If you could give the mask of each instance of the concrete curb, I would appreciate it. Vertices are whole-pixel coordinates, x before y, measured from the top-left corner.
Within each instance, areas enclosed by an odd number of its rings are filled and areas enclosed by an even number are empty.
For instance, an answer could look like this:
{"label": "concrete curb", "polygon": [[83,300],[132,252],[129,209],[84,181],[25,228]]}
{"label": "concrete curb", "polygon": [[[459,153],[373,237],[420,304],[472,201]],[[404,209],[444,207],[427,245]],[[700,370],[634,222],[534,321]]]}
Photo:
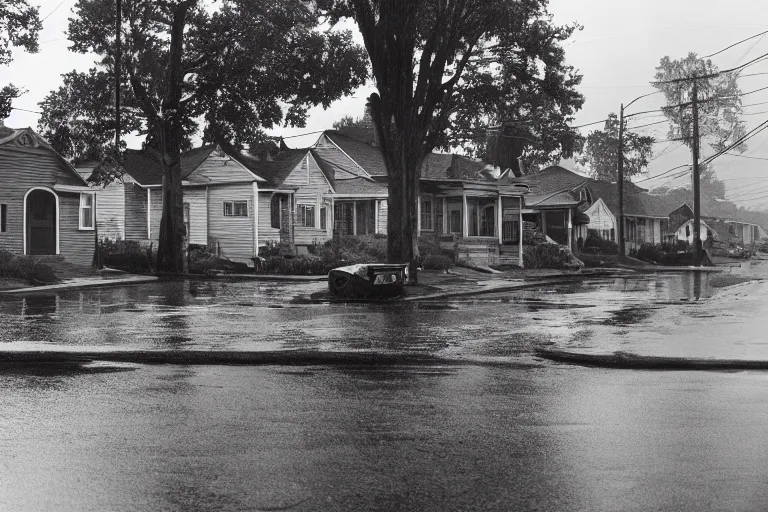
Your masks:
{"label": "concrete curb", "polygon": [[52,292],[86,288],[107,287],[112,286],[138,284],[157,281],[159,278],[156,276],[135,276],[111,279],[93,278],[75,278],[67,282],[56,284],[30,287],[7,290],[0,290],[0,295],[17,295],[34,294],[44,292]]}
{"label": "concrete curb", "polygon": [[644,356],[620,351],[609,354],[598,354],[580,353],[562,350],[540,349],[534,353],[539,357],[557,362],[574,365],[615,369],[652,370],[701,371],[746,370],[768,370],[768,361],[757,360],[722,359]]}
{"label": "concrete curb", "polygon": [[300,366],[323,364],[348,365],[390,365],[397,364],[450,365],[467,364],[464,362],[420,354],[393,354],[365,352],[277,351],[170,351],[131,350],[110,352],[94,351],[0,351],[0,369],[5,365],[34,364],[53,364],[103,362],[145,364],[212,365],[277,365]]}

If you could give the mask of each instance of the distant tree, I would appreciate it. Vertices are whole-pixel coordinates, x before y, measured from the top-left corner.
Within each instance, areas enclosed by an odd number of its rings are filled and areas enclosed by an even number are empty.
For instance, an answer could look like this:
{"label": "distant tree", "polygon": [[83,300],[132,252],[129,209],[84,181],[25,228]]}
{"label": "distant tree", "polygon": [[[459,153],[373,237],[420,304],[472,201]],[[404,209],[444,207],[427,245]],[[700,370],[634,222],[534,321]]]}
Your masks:
{"label": "distant tree", "polygon": [[354,128],[363,126],[363,121],[361,117],[356,119],[351,116],[347,115],[336,121],[332,124],[333,130],[342,130],[346,128]]}
{"label": "distant tree", "polygon": [[[30,7],[26,0],[4,0],[0,5],[0,65],[7,65],[13,60],[12,47],[21,48],[30,53],[36,53],[38,49],[38,38],[39,32],[42,28],[42,24],[39,18],[39,7]],[[10,83],[0,89],[0,118],[5,118],[9,116],[12,109],[12,100],[26,92]]]}
{"label": "distant tree", "polygon": [[[114,156],[114,133],[115,129],[114,106],[114,81],[112,72],[92,68],[87,72],[72,71],[62,75],[63,83],[58,89],[48,94],[39,104],[42,113],[38,123],[39,130],[57,152],[77,162],[88,160],[100,161],[109,155]],[[121,88],[121,135],[146,132],[146,119],[134,98],[129,84],[126,79]],[[126,148],[125,139],[121,136],[121,150]],[[188,146],[188,137],[184,146]]]}
{"label": "distant tree", "polygon": [[[697,76],[710,78],[696,79],[698,92],[699,129],[701,138],[709,141],[711,147],[718,152],[745,134],[745,124],[742,120],[741,91],[737,81],[739,72],[718,74],[718,67],[709,60],[701,59],[694,53],[689,53],[687,57],[673,61],[667,56],[663,57],[656,69],[655,80],[652,85],[665,94],[668,106],[661,108],[670,123],[668,138],[677,139],[691,147],[693,138],[693,115],[691,103],[694,82],[690,78]],[[732,149],[743,153],[747,148],[746,144],[742,143]],[[685,79],[669,83],[670,80]]]}
{"label": "distant tree", "polygon": [[[618,152],[619,138],[619,119],[615,113],[610,113],[605,123],[603,130],[593,130],[586,138],[582,152],[576,159],[577,163],[584,166],[594,178],[613,182],[617,181]],[[647,166],[653,153],[654,138],[650,136],[644,136],[625,130],[623,136],[624,146],[623,169],[625,178],[642,173]]]}
{"label": "distant tree", "polygon": [[[547,48],[557,31],[528,28],[541,23],[552,26],[552,19],[546,9],[547,0],[317,0],[331,15],[331,22],[347,16],[356,20],[366,46],[378,92],[369,97],[372,118],[389,176],[388,259],[393,262],[414,262],[418,252],[416,241],[417,208],[420,172],[424,159],[434,148],[451,146],[450,133],[461,104],[463,81],[482,72],[485,77],[507,59],[517,58],[529,63],[538,55],[537,46]],[[520,87],[532,80],[533,73],[518,76]],[[558,73],[544,75],[554,82],[567,79]]]}
{"label": "distant tree", "polygon": [[[135,117],[128,117],[128,123],[140,122],[149,148],[156,151],[164,167],[162,220],[160,225],[157,269],[179,273],[184,267],[183,249],[184,241],[180,154],[198,128],[198,119],[204,122],[203,139],[236,151],[263,135],[261,130],[283,122],[293,126],[304,126],[310,106],[327,105],[363,84],[367,74],[364,50],[353,43],[349,31],[320,31],[318,13],[310,3],[300,0],[229,0],[211,5],[193,0],[124,0],[122,4],[122,68],[126,70],[125,104]],[[99,93],[91,100],[82,93],[113,81],[115,56],[115,2],[111,0],[79,0],[74,7],[75,17],[70,20],[68,36],[75,52],[98,54],[98,71],[69,78],[80,85],[73,90],[56,91],[43,102],[45,130],[59,134],[61,147],[80,148],[89,140],[104,144],[104,128],[114,133],[115,127],[97,119],[109,101]],[[66,117],[67,105],[72,107],[63,132],[55,125]],[[82,123],[79,116],[89,117],[89,123]],[[55,106],[57,113],[44,111]],[[67,136],[81,139],[67,141]]]}

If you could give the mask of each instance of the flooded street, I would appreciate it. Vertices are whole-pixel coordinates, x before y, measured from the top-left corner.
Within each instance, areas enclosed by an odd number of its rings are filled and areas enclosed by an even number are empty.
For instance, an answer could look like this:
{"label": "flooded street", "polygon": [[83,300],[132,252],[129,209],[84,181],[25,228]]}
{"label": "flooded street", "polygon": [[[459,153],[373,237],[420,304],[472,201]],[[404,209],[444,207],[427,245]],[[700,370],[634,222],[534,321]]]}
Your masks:
{"label": "flooded street", "polygon": [[456,299],[395,304],[335,303],[309,300],[325,291],[326,283],[271,283],[248,281],[178,281],[0,299],[0,350],[112,350],[135,349],[158,350],[297,351],[405,353],[425,354],[461,361],[531,362],[534,349],[551,346],[590,352],[612,352],[699,357],[768,358],[768,345],[760,338],[768,326],[768,283],[762,280],[719,289],[711,284],[747,271],[753,276],[768,275],[768,265],[763,263],[722,273],[639,274],[631,277],[597,278],[557,285]]}
{"label": "flooded street", "polygon": [[768,345],[760,337],[768,326],[768,282],[758,280],[721,289],[725,274],[763,277],[762,263],[720,274],[651,274],[601,279],[451,300],[395,304],[333,304],[309,299],[327,285],[221,281],[185,281],[62,293],[45,296],[0,299],[0,351],[115,351],[132,349],[163,350],[364,352],[432,355],[445,364],[406,365],[196,366],[114,363],[2,365],[0,377],[0,510],[128,511],[315,510],[550,510],[629,511],[765,510],[768,506],[768,442],[765,437],[768,372],[664,372],[596,369],[557,364],[536,357],[536,348],[556,347],[577,351],[768,359]]}

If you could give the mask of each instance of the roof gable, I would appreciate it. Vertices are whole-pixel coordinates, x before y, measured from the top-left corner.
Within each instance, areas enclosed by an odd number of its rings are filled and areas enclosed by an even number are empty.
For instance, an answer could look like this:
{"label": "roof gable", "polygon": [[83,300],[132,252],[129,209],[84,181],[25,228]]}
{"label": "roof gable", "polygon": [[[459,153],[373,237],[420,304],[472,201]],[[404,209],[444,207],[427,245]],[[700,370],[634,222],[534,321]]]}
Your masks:
{"label": "roof gable", "polygon": [[86,181],[74,167],[74,166],[57,152],[38,134],[30,128],[14,129],[2,126],[0,130],[0,147],[13,151],[24,152],[32,152],[42,150],[52,153],[55,157],[60,169],[76,181],[79,185],[87,185]]}

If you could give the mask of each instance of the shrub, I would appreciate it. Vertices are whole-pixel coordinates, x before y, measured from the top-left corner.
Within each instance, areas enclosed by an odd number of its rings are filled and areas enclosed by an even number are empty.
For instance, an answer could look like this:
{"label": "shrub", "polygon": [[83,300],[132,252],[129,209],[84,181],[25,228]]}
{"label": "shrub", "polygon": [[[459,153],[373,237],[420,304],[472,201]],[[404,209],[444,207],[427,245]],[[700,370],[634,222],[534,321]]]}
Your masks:
{"label": "shrub", "polygon": [[229,260],[221,258],[210,252],[207,246],[203,245],[194,245],[190,244],[188,250],[188,270],[192,273],[202,273],[206,274],[215,271],[232,271],[236,270],[237,265]]}
{"label": "shrub", "polygon": [[437,254],[431,254],[423,258],[422,267],[427,270],[446,270],[452,267],[454,264],[453,258],[445,255]]}
{"label": "shrub", "polygon": [[295,255],[293,246],[290,242],[276,241],[270,241],[272,240],[266,242],[264,247],[259,248],[259,255],[266,258],[271,257],[291,257]]}
{"label": "shrub", "polygon": [[362,236],[337,236],[325,242],[322,246],[314,249],[316,254],[321,258],[348,263],[373,263],[386,261],[387,257],[387,241],[386,237],[375,235],[366,235]]}
{"label": "shrub", "polygon": [[601,238],[595,231],[591,230],[588,233],[587,237],[583,244],[583,251],[590,254],[617,254],[618,250],[618,246],[615,242]]}
{"label": "shrub", "polygon": [[143,249],[137,241],[127,241],[121,240],[113,241],[108,239],[99,242],[99,256],[102,264],[111,267],[130,272],[143,273],[153,272],[154,267],[154,257],[151,248]]}
{"label": "shrub", "polygon": [[307,257],[285,258],[278,256],[264,259],[258,269],[259,273],[267,274],[290,275],[324,275],[334,268],[345,265],[343,263],[319,258],[311,256]]}
{"label": "shrub", "polygon": [[55,282],[57,278],[53,270],[49,265],[38,262],[34,256],[18,256],[6,250],[0,249],[0,277],[12,278],[25,280],[31,282]]}
{"label": "shrub", "polygon": [[546,243],[548,244],[528,245],[524,246],[523,259],[525,268],[532,269],[561,269],[566,268],[570,260],[568,253],[559,245]]}

